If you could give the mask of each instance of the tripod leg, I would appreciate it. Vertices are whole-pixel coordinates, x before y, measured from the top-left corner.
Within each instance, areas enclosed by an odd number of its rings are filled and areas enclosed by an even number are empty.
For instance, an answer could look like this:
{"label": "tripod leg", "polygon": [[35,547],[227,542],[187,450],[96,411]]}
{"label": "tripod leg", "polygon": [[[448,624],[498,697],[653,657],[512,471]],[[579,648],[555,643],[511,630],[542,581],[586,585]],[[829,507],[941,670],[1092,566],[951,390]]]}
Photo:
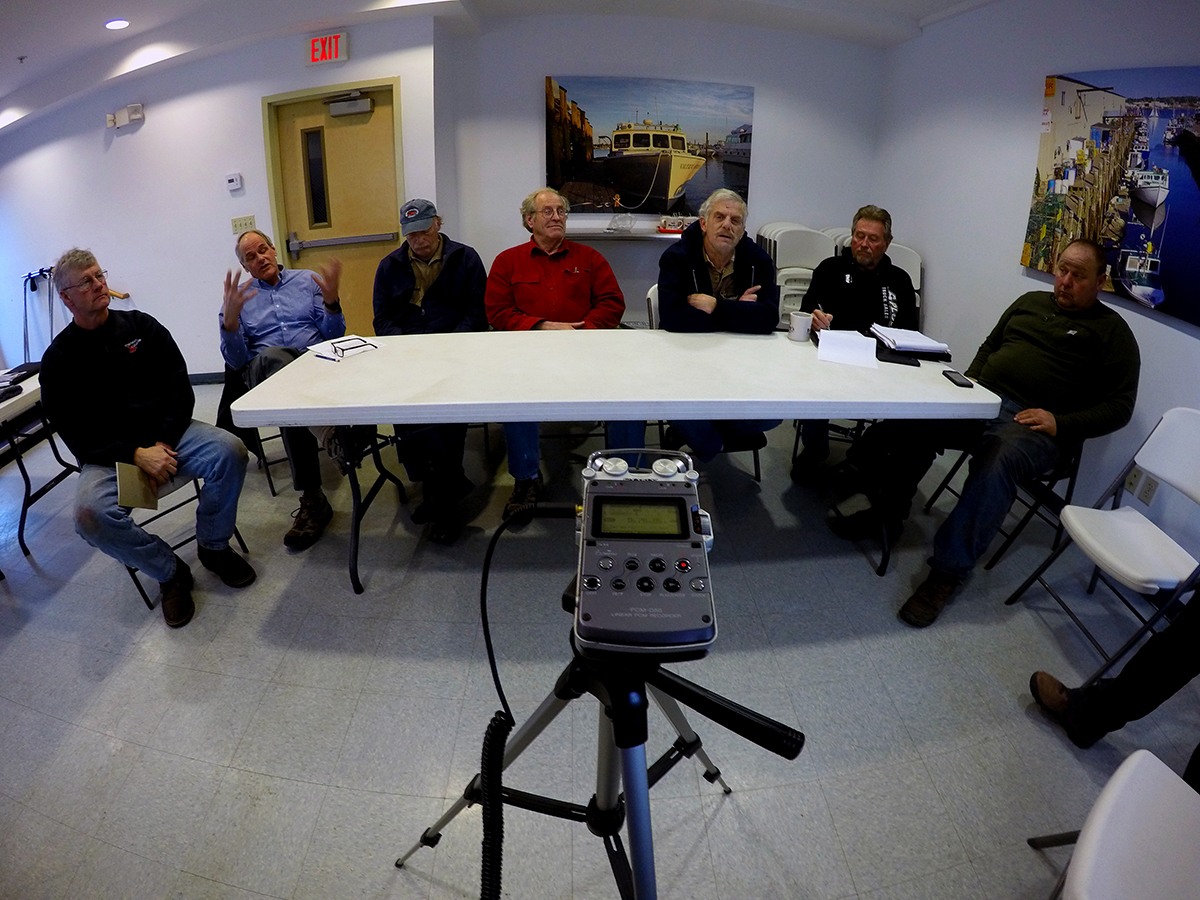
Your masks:
{"label": "tripod leg", "polygon": [[716,767],[703,749],[701,739],[690,726],[682,709],[674,699],[652,686],[647,685],[648,692],[681,739],[687,747],[694,747],[689,755],[694,755],[705,767],[704,776],[707,781],[719,784],[725,794],[731,793],[731,789],[721,776],[720,770]]}
{"label": "tripod leg", "polygon": [[[552,692],[543,701],[531,716],[506,742],[503,768],[507,769],[568,704],[569,700],[559,698]],[[460,813],[475,801],[479,794],[479,776],[477,773],[461,796],[435,823],[425,830],[418,841],[396,861],[395,866],[399,869],[422,846],[435,846],[440,839],[442,830]]]}
{"label": "tripod leg", "polygon": [[636,900],[656,900],[657,896],[645,751],[643,744],[620,750],[622,776],[627,814],[627,833]]}

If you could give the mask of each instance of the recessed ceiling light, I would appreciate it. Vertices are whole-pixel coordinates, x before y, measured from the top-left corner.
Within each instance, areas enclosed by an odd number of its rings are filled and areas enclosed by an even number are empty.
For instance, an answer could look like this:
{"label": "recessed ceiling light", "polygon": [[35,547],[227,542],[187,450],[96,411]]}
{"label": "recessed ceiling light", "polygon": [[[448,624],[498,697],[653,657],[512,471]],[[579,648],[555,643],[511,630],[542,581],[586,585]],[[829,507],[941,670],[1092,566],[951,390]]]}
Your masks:
{"label": "recessed ceiling light", "polygon": [[105,23],[105,27],[110,30],[120,30],[128,27],[130,23],[126,19],[116,18]]}

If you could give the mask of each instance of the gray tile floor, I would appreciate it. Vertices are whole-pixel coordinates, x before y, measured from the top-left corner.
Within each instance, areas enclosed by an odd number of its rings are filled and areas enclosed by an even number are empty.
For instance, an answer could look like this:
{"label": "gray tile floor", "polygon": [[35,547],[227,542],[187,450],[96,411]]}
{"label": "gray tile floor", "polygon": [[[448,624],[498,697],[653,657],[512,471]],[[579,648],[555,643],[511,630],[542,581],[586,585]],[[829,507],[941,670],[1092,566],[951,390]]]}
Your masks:
{"label": "gray tile floor", "polygon": [[[251,588],[234,592],[196,566],[198,614],[187,628],[174,632],[142,604],[122,567],[85,546],[70,529],[70,481],[33,507],[27,531],[33,555],[23,558],[15,541],[21,482],[14,465],[0,476],[0,784],[0,898],[463,898],[478,896],[480,816],[474,808],[454,820],[437,849],[421,849],[402,872],[392,864],[459,793],[476,769],[483,729],[496,707],[478,619],[482,555],[511,483],[500,460],[485,461],[478,430],[468,449],[473,523],[462,541],[450,548],[429,544],[387,487],[365,521],[360,559],[366,593],[353,595],[347,578],[349,488],[328,471],[336,517],[320,544],[298,555],[282,548],[294,494],[270,497],[261,471],[250,469],[239,521],[259,577]],[[809,744],[795,762],[774,757],[694,714],[689,717],[735,792],[725,797],[686,761],[651,792],[660,896],[686,898],[1033,898],[1047,895],[1066,853],[1030,851],[1025,836],[1078,827],[1101,786],[1126,754],[1145,745],[1179,771],[1200,733],[1200,693],[1193,685],[1151,716],[1085,752],[1074,749],[1034,708],[1025,683],[1035,667],[1078,681],[1098,663],[1071,624],[1036,590],[1026,605],[1006,609],[1000,602],[1045,552],[1049,530],[1038,524],[995,571],[978,573],[933,629],[914,631],[897,622],[894,610],[922,576],[929,541],[947,507],[913,517],[886,578],[873,575],[873,548],[839,542],[823,527],[823,500],[786,477],[793,432],[785,425],[772,434],[760,487],[747,474],[749,459],[722,459],[707,468],[701,492],[718,534],[712,558],[721,637],[707,659],[675,666],[681,674],[806,732]],[[543,520],[500,542],[491,580],[490,609],[504,684],[519,720],[534,710],[568,659],[568,621],[558,597],[571,575],[575,549],[570,523]],[[601,843],[582,827],[509,809],[504,876],[507,897],[616,898]],[[573,703],[505,776],[516,787],[584,802],[593,789],[596,703]],[[578,446],[547,441],[546,466],[555,500],[575,498]],[[1053,571],[1064,589],[1081,595],[1087,569],[1076,555]],[[666,747],[670,728],[652,712],[650,755]],[[201,387],[197,414],[211,420],[218,389]],[[31,457],[34,472],[50,471],[44,444]]]}

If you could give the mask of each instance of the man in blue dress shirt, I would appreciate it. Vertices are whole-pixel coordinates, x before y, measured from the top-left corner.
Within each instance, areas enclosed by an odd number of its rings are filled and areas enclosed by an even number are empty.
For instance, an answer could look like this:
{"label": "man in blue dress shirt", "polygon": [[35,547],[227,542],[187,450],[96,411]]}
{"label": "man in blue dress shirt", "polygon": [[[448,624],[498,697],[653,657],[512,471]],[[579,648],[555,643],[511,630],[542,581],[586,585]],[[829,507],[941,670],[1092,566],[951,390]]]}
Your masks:
{"label": "man in blue dress shirt", "polygon": [[[278,264],[276,250],[268,236],[256,229],[240,234],[234,247],[240,263],[250,277],[243,285],[240,273],[226,272],[223,306],[219,314],[221,349],[226,364],[240,372],[251,389],[298,357],[310,345],[345,335],[345,323],[338,292],[341,264],[336,259],[320,271],[287,270]],[[318,454],[321,444],[344,469],[341,451],[336,444],[332,425],[313,429],[298,427],[280,429],[295,489],[301,493],[299,509],[293,514],[294,522],[283,542],[294,550],[305,550],[317,541],[334,513],[323,491]]]}

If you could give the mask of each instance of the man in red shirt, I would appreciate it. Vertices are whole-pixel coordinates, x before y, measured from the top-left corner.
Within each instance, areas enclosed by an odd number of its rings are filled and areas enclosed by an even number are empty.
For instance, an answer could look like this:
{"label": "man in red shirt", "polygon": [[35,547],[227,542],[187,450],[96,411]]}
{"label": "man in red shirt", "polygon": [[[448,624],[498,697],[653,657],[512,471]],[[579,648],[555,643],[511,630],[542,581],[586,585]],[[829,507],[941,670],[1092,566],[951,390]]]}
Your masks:
{"label": "man in red shirt", "polygon": [[[544,187],[528,195],[521,204],[522,225],[533,235],[529,242],[504,251],[495,258],[486,284],[485,307],[489,323],[497,330],[538,330],[596,328],[614,328],[619,325],[625,306],[623,295],[610,266],[599,252],[590,247],[566,240],[565,225],[570,203],[554,189]],[[539,466],[538,423],[504,423],[510,471],[516,481],[513,493],[503,510],[505,518],[532,508],[539,498],[542,482]],[[640,448],[644,442],[644,422],[609,422],[607,446]]]}

